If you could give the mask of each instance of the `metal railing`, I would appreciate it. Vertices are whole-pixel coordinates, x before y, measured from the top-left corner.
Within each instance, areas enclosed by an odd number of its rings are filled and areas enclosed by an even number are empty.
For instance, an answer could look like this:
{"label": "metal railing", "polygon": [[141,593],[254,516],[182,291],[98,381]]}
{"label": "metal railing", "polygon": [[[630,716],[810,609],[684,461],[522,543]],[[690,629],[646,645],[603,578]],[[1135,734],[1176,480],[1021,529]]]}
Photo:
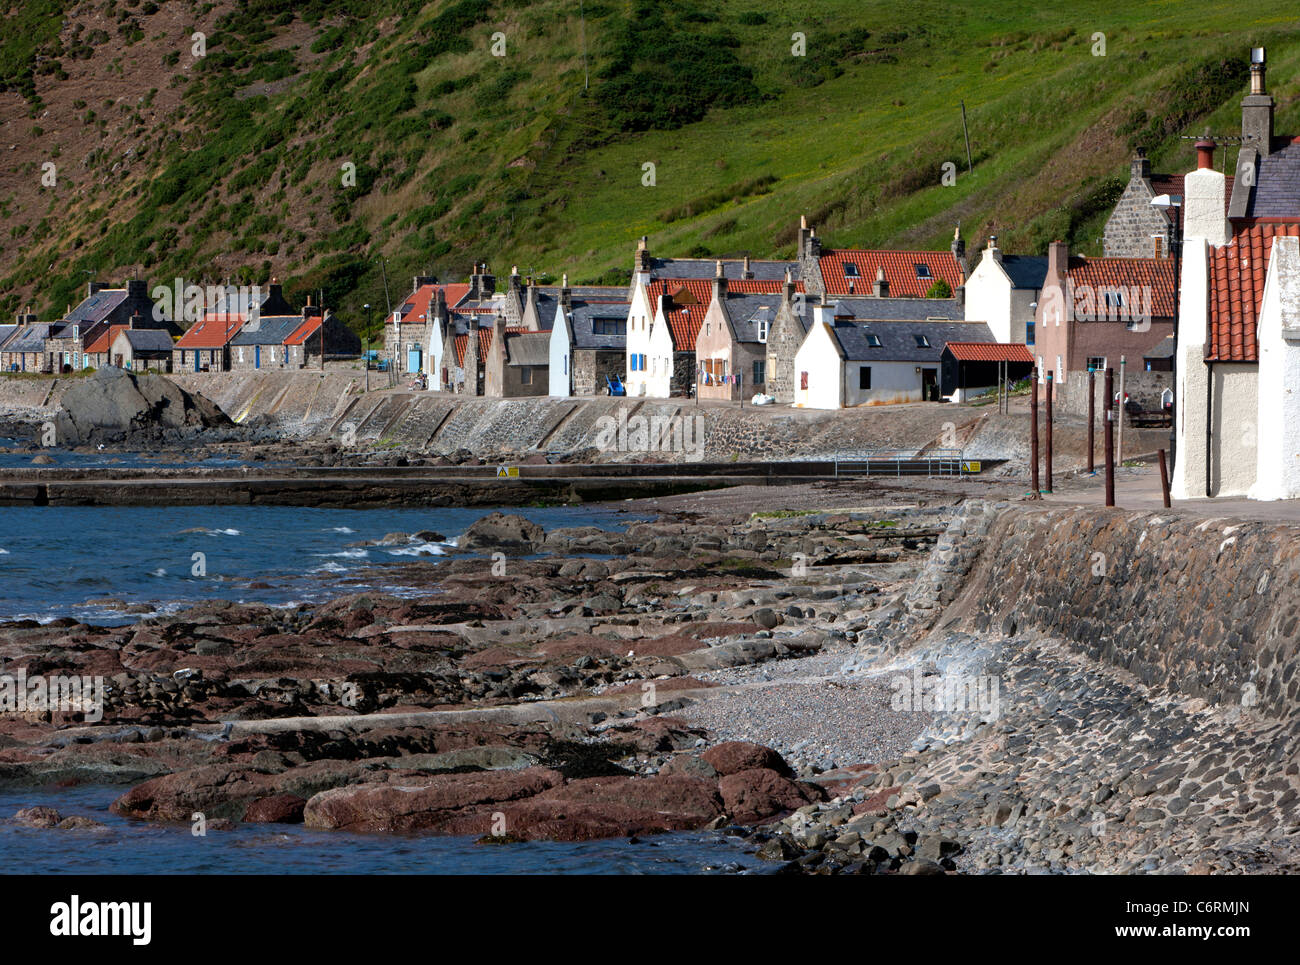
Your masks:
{"label": "metal railing", "polygon": [[962,449],[931,449],[923,452],[891,450],[869,450],[860,455],[849,457],[836,457],[834,461],[835,476],[876,475],[900,477],[906,475],[924,475],[930,478],[941,477],[957,477],[977,471],[964,457]]}

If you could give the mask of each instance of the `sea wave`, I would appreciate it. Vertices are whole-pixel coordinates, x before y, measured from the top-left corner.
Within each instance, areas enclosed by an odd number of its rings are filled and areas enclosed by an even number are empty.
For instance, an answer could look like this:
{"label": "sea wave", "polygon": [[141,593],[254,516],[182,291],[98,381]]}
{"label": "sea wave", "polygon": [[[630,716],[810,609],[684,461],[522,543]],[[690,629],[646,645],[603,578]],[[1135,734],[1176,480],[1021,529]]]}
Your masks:
{"label": "sea wave", "polygon": [[389,555],[400,556],[439,555],[446,555],[442,544],[427,542],[417,544],[386,550]]}

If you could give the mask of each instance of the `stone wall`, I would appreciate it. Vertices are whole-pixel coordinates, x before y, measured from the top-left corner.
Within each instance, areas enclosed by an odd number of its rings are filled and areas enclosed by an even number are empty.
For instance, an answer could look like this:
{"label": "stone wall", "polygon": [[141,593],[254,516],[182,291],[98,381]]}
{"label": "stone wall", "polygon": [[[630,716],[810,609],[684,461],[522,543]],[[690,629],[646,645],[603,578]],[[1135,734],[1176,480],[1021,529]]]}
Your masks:
{"label": "stone wall", "polygon": [[623,377],[627,366],[626,355],[622,349],[579,349],[574,351],[571,363],[573,376],[573,391],[575,396],[607,395],[608,388],[607,375]]}
{"label": "stone wall", "polygon": [[1144,682],[1217,704],[1245,706],[1269,716],[1288,716],[1300,695],[1296,632],[1300,619],[1300,526],[1092,509],[1045,511],[1012,510],[1003,514],[988,535],[984,555],[964,601],[975,631],[1002,633],[1035,631],[1063,640],[1088,657],[1122,667]]}
{"label": "stone wall", "polygon": [[[1170,372],[1149,372],[1130,368],[1125,375],[1124,389],[1129,398],[1146,410],[1159,410],[1161,393],[1172,385]],[[1053,391],[1054,410],[1058,413],[1071,415],[1086,419],[1088,414],[1088,377],[1086,372],[1073,372],[1065,384],[1055,384]],[[1104,410],[1105,372],[1098,372],[1095,379],[1094,400],[1097,423],[1101,426]],[[1114,392],[1118,394],[1120,389],[1118,368],[1114,377]],[[1040,386],[1040,404],[1044,397]]]}

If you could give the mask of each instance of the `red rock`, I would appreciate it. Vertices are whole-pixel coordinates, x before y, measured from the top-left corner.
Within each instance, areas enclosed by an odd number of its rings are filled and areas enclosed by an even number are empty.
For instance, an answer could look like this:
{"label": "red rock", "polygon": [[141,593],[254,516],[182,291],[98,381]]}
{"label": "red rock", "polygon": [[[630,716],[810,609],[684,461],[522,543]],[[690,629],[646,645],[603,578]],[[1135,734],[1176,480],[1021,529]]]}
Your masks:
{"label": "red rock", "polygon": [[287,824],[302,823],[306,799],[293,794],[278,794],[253,801],[245,810],[243,821],[251,823],[282,823]]}
{"label": "red rock", "polygon": [[308,801],[304,811],[304,824],[312,828],[379,831],[442,830],[454,812],[478,806],[511,801],[532,796],[562,783],[564,777],[558,772],[544,767],[531,767],[523,770],[430,775],[421,783],[371,783],[332,788],[318,793]]}
{"label": "red rock", "polygon": [[711,764],[720,775],[726,776],[753,769],[768,769],[787,776],[793,773],[784,760],[776,751],[764,746],[748,742],[731,741],[719,744],[704,751],[701,755],[702,759]]}
{"label": "red rock", "polygon": [[825,799],[825,792],[817,786],[794,781],[771,769],[755,768],[728,775],[719,782],[719,788],[728,814],[738,823],[746,824],[757,823],[783,814],[813,802]]}

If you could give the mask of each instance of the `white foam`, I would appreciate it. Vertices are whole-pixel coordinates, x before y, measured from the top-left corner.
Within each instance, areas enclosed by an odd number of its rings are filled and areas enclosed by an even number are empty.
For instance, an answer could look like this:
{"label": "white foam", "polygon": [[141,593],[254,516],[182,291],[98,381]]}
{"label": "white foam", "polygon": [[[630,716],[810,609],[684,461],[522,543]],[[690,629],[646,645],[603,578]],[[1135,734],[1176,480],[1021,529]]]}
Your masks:
{"label": "white foam", "polygon": [[417,556],[422,554],[439,555],[445,555],[445,551],[442,544],[427,542],[400,548],[386,550],[387,554],[398,556]]}

